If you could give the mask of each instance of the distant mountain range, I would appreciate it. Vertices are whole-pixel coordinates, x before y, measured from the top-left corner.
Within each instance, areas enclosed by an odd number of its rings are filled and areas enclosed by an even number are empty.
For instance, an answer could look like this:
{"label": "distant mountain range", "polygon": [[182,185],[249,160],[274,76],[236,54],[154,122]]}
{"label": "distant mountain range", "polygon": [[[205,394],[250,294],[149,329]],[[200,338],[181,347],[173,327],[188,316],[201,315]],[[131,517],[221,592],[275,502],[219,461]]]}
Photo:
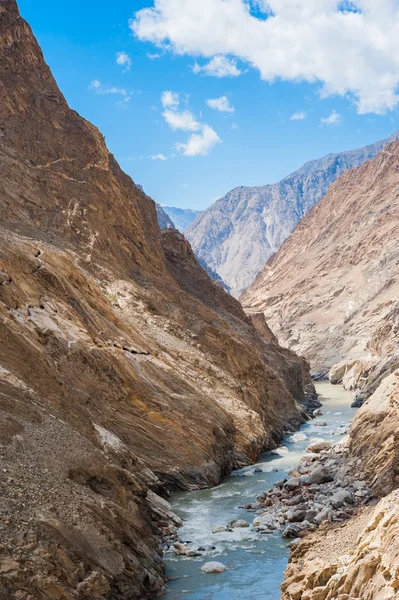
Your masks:
{"label": "distant mountain range", "polygon": [[185,209],[174,207],[162,206],[163,211],[168,215],[175,225],[175,226],[180,232],[184,233],[186,230],[193,222],[193,221],[203,212],[199,210]]}
{"label": "distant mountain range", "polygon": [[327,155],[320,159],[308,162],[298,170],[277,183],[258,187],[241,187],[233,190],[220,199],[199,215],[187,230],[185,234],[198,258],[206,262],[210,269],[216,272],[231,289],[231,293],[237,296],[251,284],[270,256],[278,250],[297,224],[326,193],[331,184],[346,170],[357,167],[376,156],[382,148],[392,141],[399,139],[399,131],[389,138],[356,150]]}
{"label": "distant mountain range", "polygon": [[156,203],[157,218],[159,226],[162,229],[176,229],[175,223],[172,220],[169,215],[165,212],[163,208],[160,204]]}

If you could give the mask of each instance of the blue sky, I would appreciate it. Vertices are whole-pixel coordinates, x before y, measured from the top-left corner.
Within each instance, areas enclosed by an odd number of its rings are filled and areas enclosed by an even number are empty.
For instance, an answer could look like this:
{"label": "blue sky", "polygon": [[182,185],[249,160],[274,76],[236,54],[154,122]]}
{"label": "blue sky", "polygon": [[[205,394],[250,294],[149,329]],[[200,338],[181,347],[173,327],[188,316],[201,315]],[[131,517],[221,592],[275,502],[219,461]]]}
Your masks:
{"label": "blue sky", "polygon": [[[154,6],[152,1],[119,0],[113,3],[90,0],[69,0],[68,4],[47,0],[18,0],[22,15],[30,23],[57,80],[71,107],[98,126],[123,169],[158,202],[179,207],[204,208],[234,187],[242,185],[261,185],[279,180],[309,160],[328,153],[359,147],[386,137],[399,128],[395,100],[388,108],[372,98],[372,102],[358,81],[344,83],[368,103],[365,110],[355,103],[353,94],[337,95],[342,84],[333,73],[327,83],[334,90],[326,98],[320,95],[321,81],[311,82],[313,75],[297,73],[287,73],[276,64],[272,72],[264,73],[272,64],[272,58],[246,60],[252,49],[235,50],[226,61],[241,73],[235,77],[214,77],[192,68],[196,63],[204,68],[214,56],[228,55],[219,39],[201,30],[194,46],[189,45],[197,32],[188,32],[188,40],[173,39],[173,15],[162,15],[171,31],[167,49],[158,47],[153,43],[158,34],[152,21],[150,33],[133,34],[128,21],[141,9]],[[209,147],[202,149],[209,154],[184,155],[201,151],[205,126],[210,137]],[[162,94],[166,91],[174,92],[173,98],[165,101],[162,105]],[[126,52],[125,64],[117,64],[117,55]],[[191,136],[201,136],[193,144],[187,145]],[[251,17],[260,17],[253,5]],[[178,3],[182,0],[165,0],[165,4]],[[194,21],[187,21],[187,28],[196,26]],[[290,120],[296,114],[306,118]],[[204,4],[221,0],[204,0]],[[207,101],[216,99],[212,107]],[[188,7],[194,0],[185,0]]]}

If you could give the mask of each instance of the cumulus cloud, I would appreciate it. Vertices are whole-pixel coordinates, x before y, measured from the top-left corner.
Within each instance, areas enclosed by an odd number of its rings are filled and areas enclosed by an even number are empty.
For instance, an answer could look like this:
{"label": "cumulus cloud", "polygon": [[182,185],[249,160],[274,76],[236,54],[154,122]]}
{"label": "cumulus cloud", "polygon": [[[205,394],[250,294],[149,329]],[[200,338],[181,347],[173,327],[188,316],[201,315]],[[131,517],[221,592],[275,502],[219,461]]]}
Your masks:
{"label": "cumulus cloud", "polygon": [[161,153],[154,155],[150,155],[149,158],[153,160],[156,160],[167,161],[167,157]]}
{"label": "cumulus cloud", "polygon": [[235,110],[233,106],[231,105],[229,99],[225,96],[223,96],[218,98],[212,99],[208,99],[207,102],[208,106],[213,109],[222,112],[226,112],[233,113]]}
{"label": "cumulus cloud", "polygon": [[186,143],[176,143],[175,148],[185,156],[190,156],[207,155],[212,148],[221,141],[217,133],[209,126],[198,121],[189,109],[180,110],[180,98],[178,93],[169,90],[162,93],[161,100],[164,110],[162,114],[166,122],[173,131],[180,130],[201,133],[193,133]]}
{"label": "cumulus cloud", "polygon": [[259,70],[262,79],[271,82],[278,78],[290,81],[303,81],[321,84],[321,96],[348,95],[355,101],[359,113],[383,113],[394,108],[399,103],[399,54],[397,42],[399,35],[399,0],[267,0],[170,0],[153,0],[153,6],[137,11],[130,24],[133,31],[138,38],[179,54],[206,58],[211,61],[204,67],[195,67],[196,72],[207,72],[208,66],[229,57],[243,61]]}
{"label": "cumulus cloud", "polygon": [[172,107],[176,108],[179,104],[180,100],[179,99],[179,94],[175,92],[173,92],[169,90],[170,91],[165,91],[162,93],[161,100],[162,104],[164,108],[171,107]]}
{"label": "cumulus cloud", "polygon": [[206,75],[220,78],[225,77],[235,77],[239,76],[243,73],[237,66],[237,61],[222,55],[218,55],[213,57],[209,62],[202,66],[197,63],[195,63],[192,69],[195,74],[202,73]]}
{"label": "cumulus cloud", "polygon": [[335,110],[333,110],[331,114],[327,117],[320,120],[321,125],[334,126],[338,125],[342,120],[342,116]]}
{"label": "cumulus cloud", "polygon": [[116,55],[116,63],[121,66],[125,66],[125,71],[129,70],[132,64],[132,61],[130,57],[127,53],[122,51],[123,52],[118,52]]}
{"label": "cumulus cloud", "polygon": [[307,117],[307,113],[302,111],[301,111],[293,114],[290,118],[291,121],[305,120]]}
{"label": "cumulus cloud", "polygon": [[201,128],[200,124],[195,118],[193,114],[189,110],[185,110],[181,112],[174,110],[165,110],[163,113],[163,117],[172,130],[197,131]]}
{"label": "cumulus cloud", "polygon": [[207,155],[213,147],[221,142],[221,140],[217,133],[208,125],[203,125],[201,133],[191,135],[186,144],[180,143],[176,144],[176,149],[184,155],[191,157],[200,155],[203,156]]}

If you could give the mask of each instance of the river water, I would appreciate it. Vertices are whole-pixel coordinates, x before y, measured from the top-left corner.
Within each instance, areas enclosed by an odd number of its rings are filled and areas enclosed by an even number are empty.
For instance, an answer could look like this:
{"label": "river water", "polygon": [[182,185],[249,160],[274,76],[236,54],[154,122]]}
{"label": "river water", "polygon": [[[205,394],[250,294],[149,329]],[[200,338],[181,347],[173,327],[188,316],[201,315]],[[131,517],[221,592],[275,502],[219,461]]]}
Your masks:
{"label": "river water", "polygon": [[[184,526],[179,530],[180,540],[190,541],[189,548],[195,550],[204,545],[216,546],[215,550],[205,552],[203,556],[194,558],[178,557],[170,550],[165,555],[167,574],[171,579],[168,584],[168,590],[160,598],[164,600],[280,600],[280,586],[289,556],[289,549],[286,542],[277,534],[265,536],[256,532],[252,527],[214,534],[211,530],[219,525],[224,526],[232,519],[243,519],[251,523],[257,514],[238,508],[242,504],[254,502],[257,495],[271,487],[279,480],[284,479],[290,469],[296,466],[311,441],[322,439],[335,442],[343,438],[336,430],[342,425],[348,425],[356,411],[350,407],[353,397],[341,387],[322,382],[316,385],[322,404],[323,416],[316,419],[327,423],[326,427],[315,426],[315,421],[310,421],[301,427],[300,432],[306,435],[305,439],[297,441],[288,435],[278,453],[267,453],[261,456],[257,465],[236,471],[226,478],[215,488],[197,491],[175,493],[171,499],[172,508],[184,520]],[[200,567],[206,562],[214,560],[223,563],[228,569],[224,574],[203,574]],[[261,468],[262,472],[253,473],[255,468]]]}

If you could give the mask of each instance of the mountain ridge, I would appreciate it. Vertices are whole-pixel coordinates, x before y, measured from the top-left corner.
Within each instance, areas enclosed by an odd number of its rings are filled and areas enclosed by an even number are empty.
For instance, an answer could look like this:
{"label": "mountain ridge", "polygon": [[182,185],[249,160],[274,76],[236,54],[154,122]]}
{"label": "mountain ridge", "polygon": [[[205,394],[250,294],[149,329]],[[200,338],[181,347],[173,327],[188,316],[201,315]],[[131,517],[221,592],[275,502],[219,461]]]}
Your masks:
{"label": "mountain ridge", "polygon": [[233,189],[198,216],[186,231],[186,235],[198,257],[204,260],[213,271],[217,272],[237,297],[250,285],[271,255],[278,250],[296,225],[325,194],[332,183],[345,171],[358,166],[375,157],[382,148],[392,141],[399,138],[399,131],[390,137],[358,149],[335,153],[330,153],[319,159],[309,161],[297,170],[276,183],[262,186],[242,186]]}

